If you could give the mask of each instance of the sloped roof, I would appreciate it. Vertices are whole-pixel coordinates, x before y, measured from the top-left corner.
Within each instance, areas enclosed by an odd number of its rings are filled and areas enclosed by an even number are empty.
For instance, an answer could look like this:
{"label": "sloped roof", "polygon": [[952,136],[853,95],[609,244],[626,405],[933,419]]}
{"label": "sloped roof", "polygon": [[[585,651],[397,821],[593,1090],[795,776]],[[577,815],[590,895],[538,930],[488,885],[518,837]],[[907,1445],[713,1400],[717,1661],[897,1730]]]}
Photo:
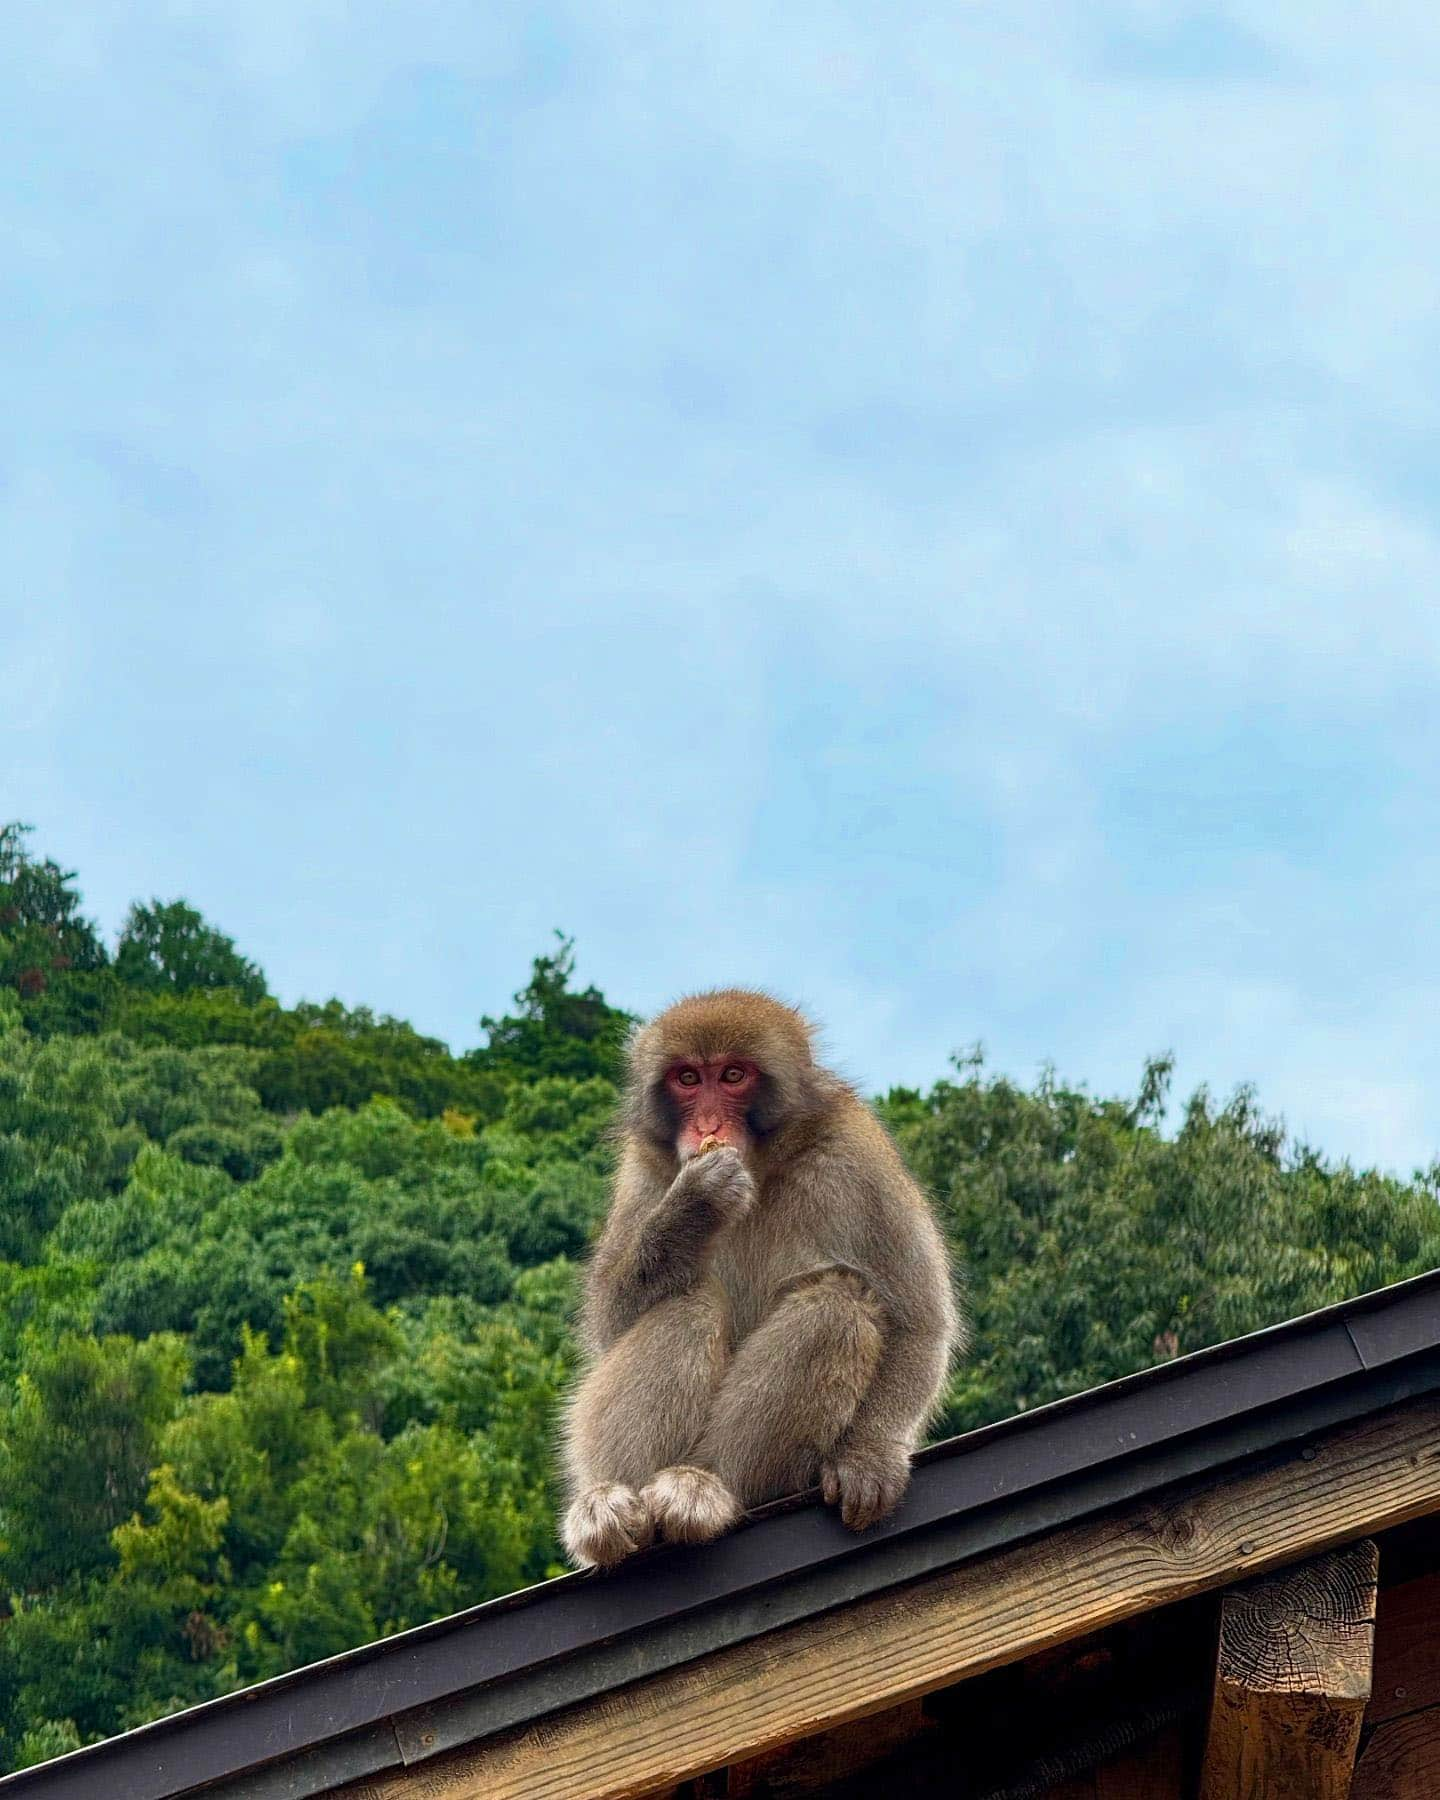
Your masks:
{"label": "sloped roof", "polygon": [[1011,1544],[1100,1510],[1440,1389],[1440,1270],[1391,1288],[1180,1359],[933,1446],[919,1456],[910,1490],[893,1518],[857,1537],[809,1495],[776,1504],[715,1545],[650,1551],[605,1575],[569,1575],[277,1678],[0,1780],[0,1793],[53,1800],[168,1800],[197,1790],[258,1800],[300,1800],[336,1784],[396,1769],[810,1616]]}

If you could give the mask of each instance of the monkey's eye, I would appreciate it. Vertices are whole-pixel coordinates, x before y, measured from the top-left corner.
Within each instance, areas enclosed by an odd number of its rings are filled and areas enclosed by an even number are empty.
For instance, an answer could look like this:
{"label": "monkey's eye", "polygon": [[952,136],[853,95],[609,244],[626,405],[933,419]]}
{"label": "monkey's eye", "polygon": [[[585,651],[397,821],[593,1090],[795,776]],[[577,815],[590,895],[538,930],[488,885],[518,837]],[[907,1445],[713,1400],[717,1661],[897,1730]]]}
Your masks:
{"label": "monkey's eye", "polygon": [[692,1087],[700,1084],[700,1076],[694,1069],[685,1069],[678,1072],[676,1079],[680,1085]]}
{"label": "monkey's eye", "polygon": [[745,1069],[738,1065],[732,1065],[725,1068],[721,1076],[722,1083],[734,1084],[745,1081],[747,1073]]}

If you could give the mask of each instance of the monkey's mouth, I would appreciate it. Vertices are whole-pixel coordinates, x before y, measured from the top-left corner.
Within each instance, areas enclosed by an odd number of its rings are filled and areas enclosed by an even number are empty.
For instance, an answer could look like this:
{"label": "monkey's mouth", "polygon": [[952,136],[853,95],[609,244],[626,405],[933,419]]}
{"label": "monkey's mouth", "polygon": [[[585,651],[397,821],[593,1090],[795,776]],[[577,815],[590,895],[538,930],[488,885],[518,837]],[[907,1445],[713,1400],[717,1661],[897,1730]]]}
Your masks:
{"label": "monkey's mouth", "polygon": [[686,1133],[687,1141],[682,1146],[683,1159],[688,1161],[707,1155],[723,1146],[743,1151],[746,1147],[745,1135],[726,1124],[717,1129],[701,1133],[694,1129]]}

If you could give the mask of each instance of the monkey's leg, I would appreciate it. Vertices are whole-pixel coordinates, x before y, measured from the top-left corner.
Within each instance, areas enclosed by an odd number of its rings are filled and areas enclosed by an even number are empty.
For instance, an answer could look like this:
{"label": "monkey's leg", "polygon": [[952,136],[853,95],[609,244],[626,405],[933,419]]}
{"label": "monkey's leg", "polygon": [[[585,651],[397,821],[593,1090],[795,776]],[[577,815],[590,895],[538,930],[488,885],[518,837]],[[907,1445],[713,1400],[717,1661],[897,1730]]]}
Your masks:
{"label": "monkey's leg", "polygon": [[861,1277],[847,1270],[826,1268],[789,1283],[773,1309],[738,1349],[721,1384],[696,1460],[713,1469],[746,1506],[810,1486],[852,1421],[879,1364],[883,1340],[881,1308]]}
{"label": "monkey's leg", "polygon": [[[662,1301],[640,1317],[602,1356],[573,1397],[567,1421],[566,1456],[573,1500],[562,1527],[562,1538],[573,1561],[608,1566],[651,1541],[657,1522],[669,1537],[679,1536],[666,1515],[679,1495],[676,1482],[666,1482],[658,1495],[650,1491],[659,1470],[675,1476],[703,1430],[713,1394],[728,1360],[730,1328],[727,1303],[719,1284],[709,1283]],[[697,1484],[684,1478],[678,1484],[697,1505],[696,1528],[714,1537],[739,1514],[733,1501],[688,1494]],[[720,1486],[706,1471],[695,1471],[701,1485]]]}

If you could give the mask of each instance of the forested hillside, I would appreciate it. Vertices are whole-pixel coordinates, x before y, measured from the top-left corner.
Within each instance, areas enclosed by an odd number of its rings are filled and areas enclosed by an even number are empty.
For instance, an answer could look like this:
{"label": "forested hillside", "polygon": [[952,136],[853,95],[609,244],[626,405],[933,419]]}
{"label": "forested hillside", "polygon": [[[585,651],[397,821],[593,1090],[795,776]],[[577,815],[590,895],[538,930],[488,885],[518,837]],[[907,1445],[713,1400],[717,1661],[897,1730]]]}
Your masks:
{"label": "forested hillside", "polygon": [[[615,1079],[628,1016],[593,989],[574,991],[569,943],[538,958],[510,1016],[481,1020],[483,1046],[458,1056],[400,1021],[331,1003],[283,1008],[233,942],[181,901],[135,905],[112,950],[83,916],[76,881],[12,826],[0,830],[0,1763],[5,1770],[544,1577],[556,1569],[550,1453],[555,1407],[571,1364],[568,1320],[577,1263],[603,1209]],[[953,1379],[941,1435],[1440,1264],[1436,1169],[1408,1184],[1339,1167],[1287,1143],[1244,1092],[1222,1106],[1200,1092],[1166,1131],[1167,1066],[1143,1070],[1136,1098],[1100,1100],[1048,1078],[1027,1091],[988,1073],[977,1056],[924,1093],[897,1089],[877,1103],[937,1201],[969,1292],[976,1343]]]}

